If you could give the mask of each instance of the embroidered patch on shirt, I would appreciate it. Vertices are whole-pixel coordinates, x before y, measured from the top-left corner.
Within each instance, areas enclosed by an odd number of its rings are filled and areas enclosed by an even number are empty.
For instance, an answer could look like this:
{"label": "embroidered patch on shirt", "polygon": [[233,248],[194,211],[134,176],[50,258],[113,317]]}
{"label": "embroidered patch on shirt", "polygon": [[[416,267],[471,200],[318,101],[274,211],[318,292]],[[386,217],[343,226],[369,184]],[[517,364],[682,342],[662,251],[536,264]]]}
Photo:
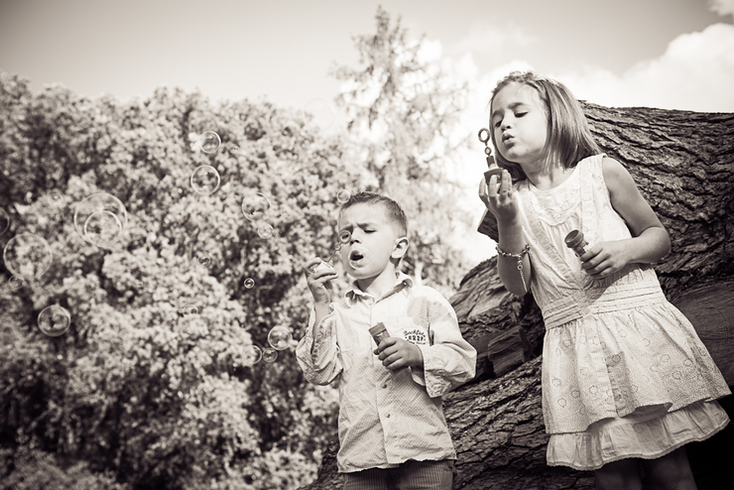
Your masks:
{"label": "embroidered patch on shirt", "polygon": [[413,344],[422,345],[427,345],[427,339],[426,332],[420,329],[415,329],[413,330],[407,330],[403,331],[404,339],[409,342]]}

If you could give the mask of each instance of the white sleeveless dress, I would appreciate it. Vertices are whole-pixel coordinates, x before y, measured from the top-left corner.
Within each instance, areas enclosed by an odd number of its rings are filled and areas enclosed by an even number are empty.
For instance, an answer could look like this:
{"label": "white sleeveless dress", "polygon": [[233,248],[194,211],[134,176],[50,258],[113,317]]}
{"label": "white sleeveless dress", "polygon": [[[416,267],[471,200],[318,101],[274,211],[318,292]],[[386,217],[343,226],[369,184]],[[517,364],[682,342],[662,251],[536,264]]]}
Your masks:
{"label": "white sleeveless dress", "polygon": [[542,311],[546,330],[543,349],[542,382],[543,413],[547,432],[551,435],[547,451],[547,463],[552,466],[562,465],[584,470],[593,470],[613,461],[634,457],[651,459],[662,456],[689,442],[706,439],[730,423],[726,413],[714,400],[731,393],[729,388],[691,324],[682,313],[666,300],[653,268],[648,265],[632,264],[610,277],[594,281],[581,268],[579,258],[563,243],[567,233],[575,229],[581,230],[589,243],[630,238],[631,234],[624,221],[612,207],[602,172],[602,154],[580,161],[571,176],[559,186],[545,191],[538,190],[527,180],[514,184],[520,198],[520,217],[530,249],[529,254],[533,269],[532,292]]}

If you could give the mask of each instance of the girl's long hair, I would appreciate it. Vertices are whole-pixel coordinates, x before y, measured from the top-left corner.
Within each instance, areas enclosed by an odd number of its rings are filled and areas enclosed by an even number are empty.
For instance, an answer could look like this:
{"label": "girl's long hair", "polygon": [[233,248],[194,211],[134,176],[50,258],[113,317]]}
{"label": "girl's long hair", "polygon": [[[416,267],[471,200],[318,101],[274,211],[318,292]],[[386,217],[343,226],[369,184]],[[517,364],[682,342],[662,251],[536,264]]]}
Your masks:
{"label": "girl's long hair", "polygon": [[[503,88],[511,83],[515,83],[527,85],[535,89],[544,103],[544,107],[548,123],[548,137],[544,148],[547,162],[559,161],[566,168],[573,168],[582,159],[602,152],[591,134],[587,121],[580,104],[567,87],[560,82],[538,75],[531,71],[524,72],[514,71],[499,81],[497,85],[492,92],[490,103],[490,115],[492,104],[497,93]],[[514,181],[523,180],[527,177],[519,164],[508,161],[498,151],[494,131],[490,130],[495,152],[494,153],[497,164],[510,172]]]}

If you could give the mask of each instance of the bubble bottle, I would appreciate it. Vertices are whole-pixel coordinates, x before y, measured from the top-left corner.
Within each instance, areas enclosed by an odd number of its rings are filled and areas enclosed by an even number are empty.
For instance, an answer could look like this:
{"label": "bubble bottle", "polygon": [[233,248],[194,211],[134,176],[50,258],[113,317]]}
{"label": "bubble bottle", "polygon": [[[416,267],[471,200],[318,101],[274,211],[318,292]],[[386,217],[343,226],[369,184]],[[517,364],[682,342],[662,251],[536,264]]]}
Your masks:
{"label": "bubble bottle", "polygon": [[574,251],[576,255],[580,257],[588,251],[589,245],[585,239],[583,233],[578,230],[573,230],[568,233],[565,239],[566,246]]}

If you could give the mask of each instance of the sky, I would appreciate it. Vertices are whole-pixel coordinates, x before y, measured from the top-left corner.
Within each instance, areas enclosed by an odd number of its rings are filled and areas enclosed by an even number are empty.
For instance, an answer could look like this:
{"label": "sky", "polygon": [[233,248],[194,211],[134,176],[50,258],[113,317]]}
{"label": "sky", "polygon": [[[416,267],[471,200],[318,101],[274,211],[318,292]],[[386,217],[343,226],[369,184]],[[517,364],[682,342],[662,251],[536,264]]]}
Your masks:
{"label": "sky", "polygon": [[[710,112],[734,112],[734,0],[484,0],[373,0],[207,0],[0,0],[0,70],[27,78],[34,93],[49,84],[60,83],[79,94],[95,98],[107,93],[122,99],[149,97],[158,86],[196,90],[213,100],[266,99],[280,106],[302,109],[315,99],[333,100],[341,86],[329,73],[335,65],[360,66],[353,36],[375,33],[375,15],[379,4],[395,19],[399,16],[410,37],[423,37],[433,56],[442,62],[457,80],[469,83],[472,93],[464,124],[473,133],[486,124],[486,105],[495,82],[513,69],[531,69],[564,82],[578,98],[613,107],[644,106]],[[481,144],[475,141],[476,175],[481,176],[484,164]],[[481,203],[474,197],[472,206],[481,214]]]}

